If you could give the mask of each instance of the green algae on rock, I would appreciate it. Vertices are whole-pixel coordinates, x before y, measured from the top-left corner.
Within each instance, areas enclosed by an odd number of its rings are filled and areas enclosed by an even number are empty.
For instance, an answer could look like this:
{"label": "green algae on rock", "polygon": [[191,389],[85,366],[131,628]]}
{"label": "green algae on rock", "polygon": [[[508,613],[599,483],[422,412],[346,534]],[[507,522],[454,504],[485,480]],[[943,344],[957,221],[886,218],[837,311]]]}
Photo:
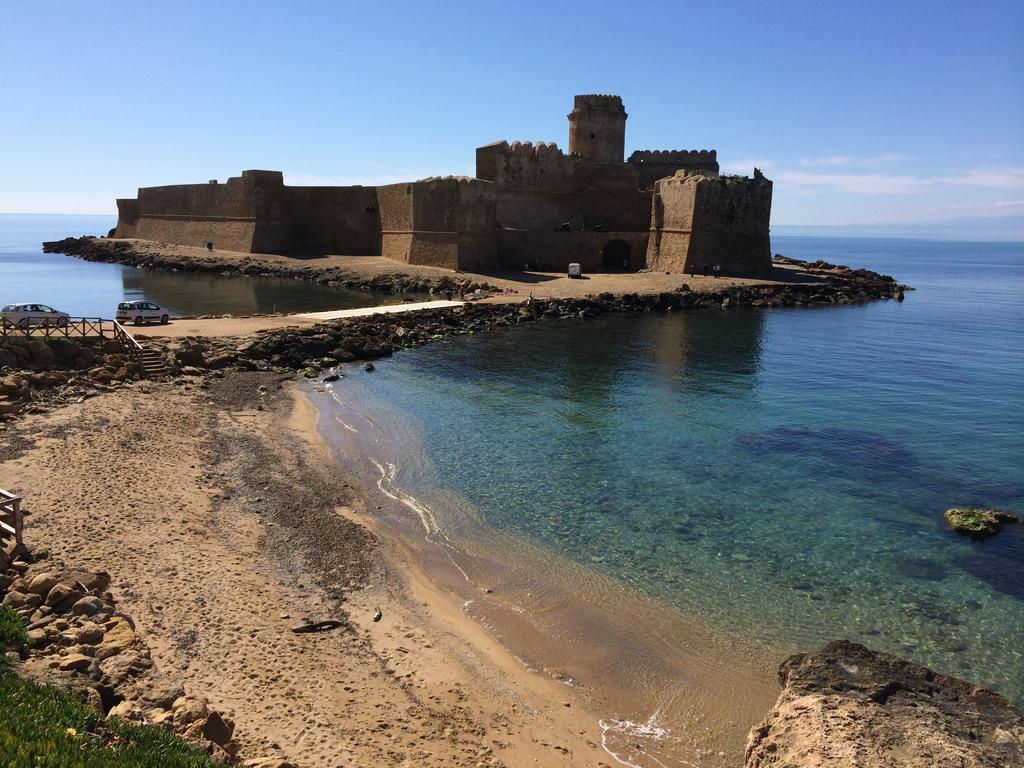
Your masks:
{"label": "green algae on rock", "polygon": [[977,538],[986,538],[996,535],[1001,529],[1004,523],[1018,523],[1018,517],[1002,511],[993,509],[971,508],[950,508],[944,514],[945,520],[955,532]]}

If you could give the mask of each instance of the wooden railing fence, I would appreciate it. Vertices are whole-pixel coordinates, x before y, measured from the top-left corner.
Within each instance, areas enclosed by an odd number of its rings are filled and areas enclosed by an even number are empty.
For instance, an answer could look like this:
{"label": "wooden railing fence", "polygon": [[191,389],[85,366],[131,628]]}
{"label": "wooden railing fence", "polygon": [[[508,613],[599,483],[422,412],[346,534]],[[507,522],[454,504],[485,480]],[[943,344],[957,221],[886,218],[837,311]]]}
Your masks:
{"label": "wooden railing fence", "polygon": [[40,337],[44,338],[67,337],[86,337],[90,338],[101,337],[114,338],[116,334],[114,326],[118,325],[116,321],[87,317],[56,320],[46,320],[29,322],[25,320],[15,323],[5,318],[0,320],[0,338],[15,337]]}
{"label": "wooden railing fence", "polygon": [[109,338],[117,340],[136,363],[141,365],[143,349],[134,337],[118,321],[99,318],[68,318],[60,320],[29,324],[25,322],[13,323],[5,319],[0,319],[0,338]]}
{"label": "wooden railing fence", "polygon": [[4,489],[0,489],[0,543],[9,538],[13,537],[16,547],[20,548],[24,546],[23,539],[23,513],[21,507],[22,498]]}

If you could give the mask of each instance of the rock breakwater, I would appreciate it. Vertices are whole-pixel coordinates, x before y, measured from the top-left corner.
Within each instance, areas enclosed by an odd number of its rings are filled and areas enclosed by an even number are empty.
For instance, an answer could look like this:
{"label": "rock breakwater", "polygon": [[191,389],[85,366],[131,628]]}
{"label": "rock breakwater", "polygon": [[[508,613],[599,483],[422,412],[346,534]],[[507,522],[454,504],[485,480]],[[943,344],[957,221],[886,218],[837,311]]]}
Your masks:
{"label": "rock breakwater", "polygon": [[312,376],[317,371],[341,363],[378,358],[457,335],[470,335],[494,328],[541,320],[584,318],[615,312],[670,312],[706,308],[823,306],[864,302],[901,295],[904,288],[885,276],[870,274],[838,275],[823,283],[762,286],[735,286],[712,292],[677,291],[654,294],[601,294],[596,297],[564,299],[539,299],[518,303],[468,303],[457,307],[387,315],[374,315],[326,322],[307,329],[291,328],[262,331],[248,336],[215,338],[187,338],[179,342],[164,342],[171,370],[221,368],[301,370]]}
{"label": "rock breakwater", "polygon": [[[259,254],[194,254],[180,247],[142,241],[99,238],[85,236],[43,243],[43,251],[69,255],[91,261],[122,264],[146,269],[206,272],[228,276],[283,277],[349,287],[400,293],[443,293],[454,291],[461,282],[467,294],[502,293],[500,288],[460,272],[438,276],[404,273],[397,264],[395,270],[381,273],[365,273],[317,259],[272,259]],[[773,307],[796,306],[819,306],[855,303],[887,298],[901,299],[907,286],[900,285],[891,277],[863,269],[855,269],[822,261],[808,262],[776,255],[775,264],[801,267],[802,274],[786,274],[786,282],[736,286],[718,291],[702,291],[675,306],[760,306]],[[693,293],[686,289],[672,293]]]}
{"label": "rock breakwater", "polygon": [[[198,375],[212,369],[299,371],[310,377],[337,364],[377,358],[457,335],[474,334],[488,329],[533,321],[588,317],[611,312],[668,312],[711,309],[820,307],[857,304],[884,299],[902,300],[908,288],[891,277],[863,269],[777,257],[777,263],[801,267],[783,280],[694,291],[687,284],[670,291],[616,294],[608,293],[572,298],[539,298],[516,302],[471,302],[459,307],[329,321],[307,328],[288,327],[231,337],[186,337],[179,341],[147,338],[146,347],[162,351],[170,374]],[[119,350],[108,344],[92,347],[89,343],[59,342],[10,338],[0,341],[0,418],[31,406],[78,399],[138,377],[138,368]],[[185,253],[149,250],[144,242],[84,237],[45,243],[44,250],[74,255],[87,260],[123,263],[153,269],[181,269],[245,275],[277,275],[392,291],[451,291],[462,276],[425,277],[402,274],[350,275],[341,270],[298,260],[284,264],[248,261],[248,257],[226,261],[216,256],[202,258]],[[486,293],[495,289],[484,282],[470,282],[466,291]]]}
{"label": "rock breakwater", "polygon": [[[84,236],[42,243],[44,252],[65,254],[89,261],[119,264],[158,271],[170,270],[215,273],[222,276],[277,277],[305,280],[326,284],[398,293],[437,293],[456,290],[458,283],[467,281],[464,276],[427,277],[403,274],[398,272],[370,275],[359,275],[341,268],[321,265],[314,260],[296,260],[285,263],[269,263],[246,256],[229,261],[217,256],[196,256],[171,250],[161,250],[138,241],[116,240]],[[495,289],[485,282],[469,280],[464,288],[468,293],[477,290],[488,292]]]}

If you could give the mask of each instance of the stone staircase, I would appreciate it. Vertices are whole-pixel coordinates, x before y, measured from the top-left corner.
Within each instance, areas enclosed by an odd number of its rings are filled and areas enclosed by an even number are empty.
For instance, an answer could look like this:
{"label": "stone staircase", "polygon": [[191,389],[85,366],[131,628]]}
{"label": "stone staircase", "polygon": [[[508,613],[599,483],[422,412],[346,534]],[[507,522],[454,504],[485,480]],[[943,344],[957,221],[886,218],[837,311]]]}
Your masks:
{"label": "stone staircase", "polygon": [[146,348],[142,346],[139,356],[139,363],[142,376],[149,379],[164,377],[168,372],[166,360],[162,354],[156,350]]}

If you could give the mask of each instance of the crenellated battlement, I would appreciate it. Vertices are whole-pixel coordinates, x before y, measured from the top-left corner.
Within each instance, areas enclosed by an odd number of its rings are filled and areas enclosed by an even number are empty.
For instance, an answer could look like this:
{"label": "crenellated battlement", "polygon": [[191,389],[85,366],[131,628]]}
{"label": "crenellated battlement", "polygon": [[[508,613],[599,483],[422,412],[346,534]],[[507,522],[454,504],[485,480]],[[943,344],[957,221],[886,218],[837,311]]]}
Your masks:
{"label": "crenellated battlement", "polygon": [[490,185],[491,182],[477,178],[463,175],[449,175],[445,176],[428,177],[412,182],[415,184],[439,184],[443,183],[463,185],[469,188],[484,188]]}
{"label": "crenellated battlement", "polygon": [[694,173],[685,169],[677,171],[672,175],[659,180],[657,186],[658,190],[667,185],[691,185],[696,184],[711,185],[723,188],[735,188],[746,187],[750,189],[756,189],[764,187],[770,188],[773,184],[755,167],[753,176],[733,175],[726,175],[710,176],[700,173]]}
{"label": "crenellated battlement", "polygon": [[501,141],[476,149],[476,174],[478,178],[496,182],[505,187],[531,187],[547,189],[568,187],[577,158],[567,155],[553,142]]}
{"label": "crenellated battlement", "polygon": [[640,184],[643,189],[651,190],[659,179],[671,176],[680,169],[712,176],[718,175],[719,169],[716,150],[635,150],[626,161],[640,172]]}
{"label": "crenellated battlement", "polygon": [[532,154],[536,157],[550,154],[564,156],[564,153],[559,148],[555,142],[548,142],[540,141],[535,144],[529,141],[522,142],[518,141],[513,141],[508,147],[511,154]]}
{"label": "crenellated battlement", "polygon": [[627,162],[637,164],[641,163],[684,164],[689,164],[705,162],[717,162],[717,150],[637,150],[630,155]]}
{"label": "crenellated battlement", "polygon": [[607,94],[584,94],[574,96],[574,110],[595,110],[613,112],[624,112],[624,109],[621,97],[617,95]]}
{"label": "crenellated battlement", "polygon": [[557,143],[540,141],[534,143],[530,141],[499,141],[477,149],[478,156],[482,153],[486,155],[514,155],[521,157],[561,156],[566,157],[565,153],[558,147]]}

